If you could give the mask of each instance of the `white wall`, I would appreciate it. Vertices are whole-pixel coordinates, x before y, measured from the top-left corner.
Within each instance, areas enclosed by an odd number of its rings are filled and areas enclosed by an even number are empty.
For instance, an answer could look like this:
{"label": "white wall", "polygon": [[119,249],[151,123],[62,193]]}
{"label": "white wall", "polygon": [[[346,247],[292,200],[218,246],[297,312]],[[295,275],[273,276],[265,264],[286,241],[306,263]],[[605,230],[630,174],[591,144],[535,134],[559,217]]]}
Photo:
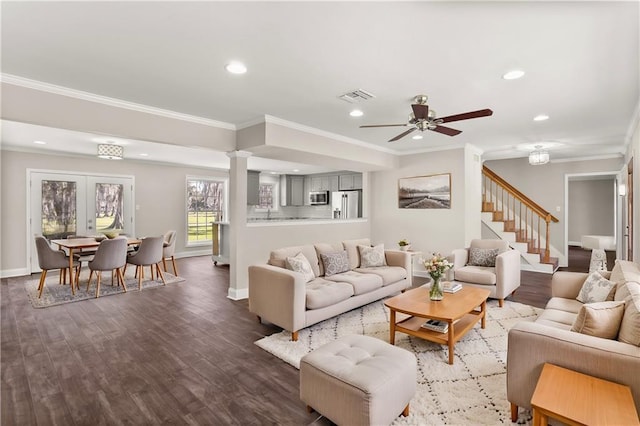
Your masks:
{"label": "white wall", "polygon": [[628,259],[631,260],[636,260],[640,259],[640,211],[638,211],[640,207],[637,202],[640,198],[640,124],[639,126],[640,118],[638,115],[638,110],[636,110],[635,122],[631,124],[633,131],[631,135],[629,146],[625,159],[625,164],[626,164],[633,159],[633,189],[634,211],[632,223],[633,223],[633,247],[634,259]]}
{"label": "white wall", "polygon": [[[382,243],[389,247],[397,247],[397,242],[405,238],[411,241],[413,249],[428,254],[433,252],[450,253],[453,249],[464,247],[470,239],[480,235],[480,201],[476,204],[467,200],[465,165],[466,161],[466,150],[462,148],[452,150],[432,152],[423,154],[408,155],[400,157],[400,164],[397,169],[371,173],[370,209],[372,241]],[[451,173],[451,209],[399,209],[398,204],[398,179],[408,177],[432,175],[443,173]],[[475,215],[477,211],[478,218],[473,227],[466,219],[466,214]]]}
{"label": "white wall", "polygon": [[135,176],[135,202],[140,208],[135,211],[135,229],[138,236],[160,235],[170,229],[177,230],[176,254],[180,255],[198,253],[212,250],[210,246],[186,248],[186,200],[185,196],[187,175],[219,177],[228,177],[227,171],[150,164],[128,161],[114,161],[76,157],[46,155],[2,150],[1,163],[1,232],[0,271],[25,271],[27,266],[26,251],[27,220],[26,213],[26,204],[27,168],[36,169],[128,175]]}
{"label": "white wall", "polygon": [[615,222],[615,177],[608,178],[596,180],[592,179],[586,180],[569,181],[568,188],[568,215],[570,219],[568,223],[568,243],[580,242],[583,235],[607,235],[614,236]]}

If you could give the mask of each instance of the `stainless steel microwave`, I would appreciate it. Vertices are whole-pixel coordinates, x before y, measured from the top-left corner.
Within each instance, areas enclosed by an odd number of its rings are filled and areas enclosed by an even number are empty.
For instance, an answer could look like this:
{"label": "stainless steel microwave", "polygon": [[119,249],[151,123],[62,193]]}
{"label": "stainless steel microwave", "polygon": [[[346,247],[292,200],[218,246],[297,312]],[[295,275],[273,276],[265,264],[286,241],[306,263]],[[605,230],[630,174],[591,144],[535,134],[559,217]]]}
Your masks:
{"label": "stainless steel microwave", "polygon": [[314,191],[309,193],[309,204],[312,205],[324,205],[329,204],[329,191]]}

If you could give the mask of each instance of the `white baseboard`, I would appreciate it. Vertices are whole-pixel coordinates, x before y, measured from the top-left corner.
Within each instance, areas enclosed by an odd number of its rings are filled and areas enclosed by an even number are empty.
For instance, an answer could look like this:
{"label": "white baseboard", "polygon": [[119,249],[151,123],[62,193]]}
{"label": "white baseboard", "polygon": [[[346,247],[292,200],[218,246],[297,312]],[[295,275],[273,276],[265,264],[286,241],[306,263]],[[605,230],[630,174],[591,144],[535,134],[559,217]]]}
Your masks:
{"label": "white baseboard", "polygon": [[5,278],[23,276],[30,275],[30,273],[26,267],[24,268],[20,268],[5,270],[0,270],[0,278]]}
{"label": "white baseboard", "polygon": [[198,256],[211,255],[212,251],[209,247],[208,249],[204,249],[195,251],[191,251],[177,252],[173,255],[178,259],[181,258],[194,257]]}
{"label": "white baseboard", "polygon": [[568,241],[568,245],[571,246],[575,246],[582,247],[582,245],[581,241]]}
{"label": "white baseboard", "polygon": [[247,299],[248,297],[248,288],[241,289],[237,289],[229,287],[228,292],[228,298],[234,300],[240,300]]}

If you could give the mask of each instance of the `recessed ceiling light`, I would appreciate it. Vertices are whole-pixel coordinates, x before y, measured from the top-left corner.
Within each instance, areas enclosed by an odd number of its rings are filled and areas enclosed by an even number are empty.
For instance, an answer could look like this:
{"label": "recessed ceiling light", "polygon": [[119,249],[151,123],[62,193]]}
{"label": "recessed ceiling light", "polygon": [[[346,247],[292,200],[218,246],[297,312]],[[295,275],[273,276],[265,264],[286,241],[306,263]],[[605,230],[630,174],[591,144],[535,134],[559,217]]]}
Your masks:
{"label": "recessed ceiling light", "polygon": [[147,153],[140,153],[139,156],[146,157],[150,154]]}
{"label": "recessed ceiling light", "polygon": [[417,140],[423,139],[423,136],[421,135],[414,135],[412,138],[412,139]]}
{"label": "recessed ceiling light", "polygon": [[273,175],[279,174],[277,172],[273,171],[269,173]]}
{"label": "recessed ceiling light", "polygon": [[37,140],[32,142],[35,144],[42,145],[44,145],[48,142]]}
{"label": "recessed ceiling light", "polygon": [[291,171],[295,172],[299,172],[301,170],[297,169],[294,169]]}
{"label": "recessed ceiling light", "polygon": [[544,121],[549,119],[549,116],[545,114],[541,114],[536,116],[532,119],[535,121]]}
{"label": "recessed ceiling light", "polygon": [[511,80],[518,79],[524,76],[525,72],[521,70],[511,70],[504,74],[503,74],[502,78],[506,80]]}
{"label": "recessed ceiling light", "polygon": [[350,116],[355,117],[359,117],[363,116],[363,112],[361,110],[355,109],[350,112]]}
{"label": "recessed ceiling light", "polygon": [[225,68],[227,71],[233,74],[243,74],[247,72],[247,69],[245,65],[239,62],[232,62],[228,64],[227,64]]}

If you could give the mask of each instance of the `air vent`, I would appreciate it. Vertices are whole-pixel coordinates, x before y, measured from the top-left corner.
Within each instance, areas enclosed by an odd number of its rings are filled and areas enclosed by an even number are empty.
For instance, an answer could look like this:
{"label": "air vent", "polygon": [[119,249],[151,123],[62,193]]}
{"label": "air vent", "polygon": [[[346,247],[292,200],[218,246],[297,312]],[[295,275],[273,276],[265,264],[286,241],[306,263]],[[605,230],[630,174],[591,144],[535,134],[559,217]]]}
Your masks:
{"label": "air vent", "polygon": [[362,89],[357,89],[338,96],[338,98],[350,103],[356,103],[368,100],[376,97],[373,94]]}

